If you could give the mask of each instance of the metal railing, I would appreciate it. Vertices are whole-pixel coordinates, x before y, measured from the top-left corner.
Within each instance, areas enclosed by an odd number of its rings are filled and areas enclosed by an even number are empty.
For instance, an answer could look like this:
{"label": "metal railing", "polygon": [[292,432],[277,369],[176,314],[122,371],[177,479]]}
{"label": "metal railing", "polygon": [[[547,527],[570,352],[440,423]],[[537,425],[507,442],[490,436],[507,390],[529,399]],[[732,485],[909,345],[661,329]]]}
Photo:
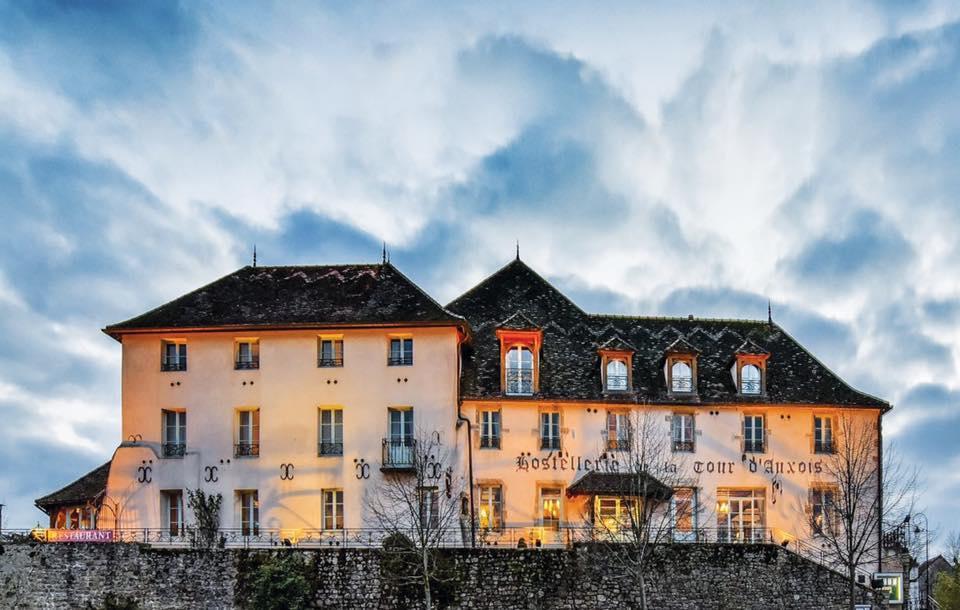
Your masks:
{"label": "metal railing", "polygon": [[684,452],[691,453],[695,452],[695,441],[691,439],[692,440],[672,440],[672,452]]}
{"label": "metal railing", "polygon": [[748,453],[764,453],[765,445],[763,440],[743,440],[743,452]]}
{"label": "metal railing", "polygon": [[236,360],[235,365],[235,370],[244,370],[259,369],[259,356],[255,356],[245,359],[240,359]]}
{"label": "metal railing", "polygon": [[329,357],[319,356],[318,359],[317,366],[321,368],[342,367],[343,365],[343,357]]}
{"label": "metal railing", "polygon": [[404,354],[406,355],[394,356],[396,355],[389,356],[387,362],[388,366],[409,366],[413,364],[413,354]]}
{"label": "metal railing", "polygon": [[506,390],[506,394],[511,395],[532,395],[533,391],[533,369],[523,369],[513,368],[507,370],[505,374]]}
{"label": "metal railing", "polygon": [[613,435],[609,429],[605,428],[601,433],[604,440],[605,449],[609,451],[629,451],[631,448],[631,443],[629,434],[627,430],[616,431]]}
{"label": "metal railing", "polygon": [[343,442],[320,442],[318,445],[318,456],[343,456]]}
{"label": "metal railing", "polygon": [[560,436],[541,436],[539,445],[541,450],[559,450],[561,447]]}
{"label": "metal railing", "polygon": [[401,437],[397,438],[384,438],[382,442],[382,469],[389,470],[410,470],[414,468],[414,463],[416,440],[409,437]]}
{"label": "metal railing", "polygon": [[242,442],[234,445],[234,457],[240,458],[241,457],[259,457],[260,453],[260,447],[258,442]]}
{"label": "metal railing", "polygon": [[678,393],[689,393],[693,392],[693,381],[692,377],[671,377],[671,392]]}
{"label": "metal railing", "polygon": [[761,394],[762,385],[761,384],[761,380],[756,379],[752,380],[746,379],[741,379],[740,386],[740,394],[757,395]]}
{"label": "metal railing", "polygon": [[186,452],[186,444],[179,442],[172,443],[172,442],[162,443],[162,455],[166,458],[182,458]]}
{"label": "metal railing", "polygon": [[181,358],[178,360],[163,360],[161,363],[161,371],[187,371],[187,362],[186,358]]}
{"label": "metal railing", "polygon": [[480,435],[480,448],[489,449],[501,449],[501,441],[499,435]]}
{"label": "metal railing", "polygon": [[828,440],[829,441],[815,441],[814,448],[814,452],[818,454],[832,454],[835,452],[835,448],[833,442]]}
{"label": "metal railing", "polygon": [[629,389],[628,376],[626,375],[606,375],[606,383],[605,390],[611,392],[624,392]]}

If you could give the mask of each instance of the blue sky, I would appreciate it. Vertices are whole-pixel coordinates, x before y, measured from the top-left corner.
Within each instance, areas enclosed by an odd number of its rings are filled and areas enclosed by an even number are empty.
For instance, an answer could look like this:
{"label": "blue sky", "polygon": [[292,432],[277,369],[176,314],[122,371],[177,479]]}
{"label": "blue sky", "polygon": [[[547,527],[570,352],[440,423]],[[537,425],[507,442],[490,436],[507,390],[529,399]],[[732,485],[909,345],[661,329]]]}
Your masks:
{"label": "blue sky", "polygon": [[0,447],[0,493],[6,527],[33,525],[40,517],[31,501],[108,459],[119,438],[119,345],[99,332],[104,325],[130,317],[249,262],[253,242],[264,264],[374,261],[385,239],[398,266],[445,303],[508,260],[519,238],[523,257],[589,311],[764,318],[769,297],[777,320],[852,384],[896,404],[884,430],[909,458],[926,468],[929,513],[946,531],[960,506],[960,372],[960,105],[960,7],[955,3],[675,4],[658,13],[633,3],[588,7],[562,3],[394,4],[89,3],[0,1],[0,210],[5,231],[0,244],[0,328],[9,348],[0,351],[0,406],[7,437]]}

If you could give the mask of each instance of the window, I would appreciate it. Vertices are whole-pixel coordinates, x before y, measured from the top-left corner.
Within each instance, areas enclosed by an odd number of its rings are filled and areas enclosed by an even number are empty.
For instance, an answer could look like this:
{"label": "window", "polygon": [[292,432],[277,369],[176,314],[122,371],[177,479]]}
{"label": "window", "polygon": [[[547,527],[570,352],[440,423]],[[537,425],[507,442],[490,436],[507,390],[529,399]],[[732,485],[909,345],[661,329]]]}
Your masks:
{"label": "window", "polygon": [[695,451],[695,423],[693,414],[685,413],[676,413],[672,415],[671,422],[672,450],[675,452],[686,452],[691,453]]}
{"label": "window", "polygon": [[616,451],[630,451],[630,432],[629,413],[611,411],[607,413],[607,424],[605,433],[607,450]]}
{"label": "window", "polygon": [[259,508],[258,491],[254,490],[242,490],[236,492],[237,499],[239,507],[241,530],[241,535],[246,536],[255,536],[259,535]]}
{"label": "window", "polygon": [[610,359],[606,365],[606,384],[605,386],[607,391],[627,391],[629,386],[628,379],[628,370],[625,362],[620,359]]}
{"label": "window", "polygon": [[503,528],[502,511],[502,486],[498,484],[494,485],[480,485],[479,502],[480,502],[479,517],[480,529],[500,530]]}
{"label": "window", "polygon": [[836,521],[836,514],[834,508],[835,489],[828,487],[814,487],[809,490],[809,499],[811,526],[811,531],[814,536],[822,535],[826,532],[835,531]]}
{"label": "window", "polygon": [[525,346],[514,346],[507,352],[506,361],[506,394],[511,395],[531,395],[533,391],[534,372],[533,367],[533,354],[530,348]]}
{"label": "window", "polygon": [[746,453],[763,453],[765,450],[764,437],[764,417],[761,415],[745,415],[743,422],[743,451]]}
{"label": "window", "polygon": [[322,529],[327,530],[340,530],[344,528],[343,511],[343,491],[340,489],[327,489],[322,491],[323,502],[322,511]]}
{"label": "window", "polygon": [[541,449],[559,450],[561,445],[560,440],[560,413],[556,411],[541,412],[541,424],[540,428],[541,440]]}
{"label": "window", "polygon": [[693,366],[689,360],[673,360],[670,370],[670,391],[673,393],[690,393],[694,392]]}
{"label": "window", "polygon": [[561,488],[549,487],[540,489],[541,507],[541,524],[545,529],[554,530],[559,530],[561,517]]}
{"label": "window", "polygon": [[187,346],[185,341],[169,340],[164,340],[162,343],[161,366],[161,371],[187,371]]}
{"label": "window", "polygon": [[260,450],[259,444],[260,422],[259,409],[238,410],[238,430],[237,443],[235,447],[235,457],[258,457]]}
{"label": "window", "polygon": [[619,532],[623,530],[629,530],[633,524],[637,523],[639,517],[638,504],[635,499],[613,496],[596,496],[594,507],[594,524],[607,532]]}
{"label": "window", "polygon": [[500,422],[501,412],[498,410],[481,411],[480,442],[480,447],[490,449],[500,449],[501,443],[501,426]]}
{"label": "window", "polygon": [[763,489],[727,489],[719,488],[717,492],[717,515],[718,541],[725,542],[761,542],[765,540],[765,497]]}
{"label": "window", "polygon": [[675,488],[670,501],[670,511],[672,533],[674,541],[693,541],[697,538],[696,525],[698,505],[696,488],[682,487],[684,488]]}
{"label": "window", "polygon": [[384,440],[383,453],[383,466],[391,468],[412,468],[414,460],[414,444],[413,432],[414,412],[412,408],[390,408],[388,414],[389,436]]}
{"label": "window", "polygon": [[183,495],[181,490],[166,490],[161,492],[161,509],[163,528],[170,536],[175,537],[182,535],[184,526],[183,519]]}
{"label": "window", "polygon": [[419,489],[419,502],[420,520],[421,528],[437,528],[439,525],[439,492],[437,488],[433,487],[425,487]]}
{"label": "window", "polygon": [[319,411],[319,436],[318,455],[323,456],[341,456],[343,453],[343,413],[342,409],[336,408],[321,408]]}
{"label": "window", "polygon": [[762,391],[762,377],[760,367],[755,364],[744,364],[740,370],[740,390],[742,394],[751,395],[759,395]]}
{"label": "window", "polygon": [[235,344],[235,369],[240,370],[259,369],[259,342],[255,339],[238,339]]}
{"label": "window", "polygon": [[162,453],[163,457],[183,457],[185,453],[186,441],[186,411],[162,410]]}
{"label": "window", "polygon": [[390,338],[390,351],[388,359],[388,365],[393,366],[404,366],[413,364],[413,338]]}
{"label": "window", "polygon": [[827,416],[814,416],[814,453],[833,453],[834,449],[833,440],[833,421],[831,417]]}
{"label": "window", "polygon": [[343,367],[343,340],[339,338],[325,337],[318,338],[318,367]]}

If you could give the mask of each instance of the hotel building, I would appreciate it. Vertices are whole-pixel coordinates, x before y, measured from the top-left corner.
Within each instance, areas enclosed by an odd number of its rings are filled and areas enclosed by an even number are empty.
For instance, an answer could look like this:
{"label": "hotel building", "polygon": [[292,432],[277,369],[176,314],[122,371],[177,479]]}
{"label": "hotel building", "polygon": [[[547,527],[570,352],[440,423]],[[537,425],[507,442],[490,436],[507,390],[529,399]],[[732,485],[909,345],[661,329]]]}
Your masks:
{"label": "hotel building", "polygon": [[444,308],[390,264],[244,268],[144,314],[104,329],[122,348],[122,439],[109,463],[36,503],[50,515],[50,527],[179,531],[192,520],[186,501],[187,489],[223,495],[221,526],[244,537],[268,530],[338,532],[372,526],[364,498],[384,476],[402,476],[409,469],[411,440],[420,430],[449,449],[453,471],[464,479],[463,514],[489,539],[560,542],[568,529],[625,511],[620,495],[609,492],[609,462],[629,453],[632,443],[630,421],[640,415],[654,418],[670,449],[662,468],[683,475],[668,499],[678,540],[709,530],[720,540],[812,539],[832,489],[823,465],[832,452],[838,417],[859,419],[878,429],[890,404],[851,388],[770,319],[757,321],[588,314],[517,258]]}

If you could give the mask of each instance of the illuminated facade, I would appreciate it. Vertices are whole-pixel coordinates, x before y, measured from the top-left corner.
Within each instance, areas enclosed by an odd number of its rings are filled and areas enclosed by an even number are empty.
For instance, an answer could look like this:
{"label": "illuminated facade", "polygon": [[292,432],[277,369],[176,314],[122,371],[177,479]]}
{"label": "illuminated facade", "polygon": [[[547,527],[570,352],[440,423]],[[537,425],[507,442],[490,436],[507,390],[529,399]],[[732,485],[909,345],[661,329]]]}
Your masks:
{"label": "illuminated facade", "polygon": [[[223,495],[222,527],[248,535],[264,529],[340,531],[370,526],[363,496],[380,477],[405,470],[409,441],[417,432],[435,434],[452,453],[454,469],[469,483],[462,510],[488,540],[561,542],[567,529],[628,510],[620,494],[609,493],[609,463],[625,459],[636,440],[630,422],[644,413],[658,423],[653,433],[668,440],[669,453],[660,467],[679,476],[664,496],[675,516],[673,536],[686,541],[709,529],[718,540],[812,538],[831,491],[823,470],[840,416],[879,424],[889,404],[850,388],[771,320],[738,321],[596,315],[584,312],[517,258],[444,308],[388,264],[302,267],[247,267],[145,314],[104,330],[122,344],[122,440],[108,468],[109,476],[94,506],[98,528],[144,528],[175,532],[191,521],[184,494],[193,488]],[[64,525],[58,515],[70,507],[46,503],[52,526]]]}

